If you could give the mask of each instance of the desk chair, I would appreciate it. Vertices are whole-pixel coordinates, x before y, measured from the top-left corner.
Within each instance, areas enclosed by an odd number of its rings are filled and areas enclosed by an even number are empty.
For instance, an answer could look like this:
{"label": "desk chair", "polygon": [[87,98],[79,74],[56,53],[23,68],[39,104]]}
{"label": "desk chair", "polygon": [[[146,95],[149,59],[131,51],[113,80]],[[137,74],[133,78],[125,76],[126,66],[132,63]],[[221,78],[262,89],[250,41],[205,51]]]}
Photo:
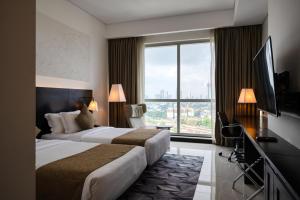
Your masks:
{"label": "desk chair", "polygon": [[[233,155],[234,157],[235,152],[238,152],[239,150],[240,144],[242,143],[243,139],[243,133],[241,125],[237,123],[231,124],[230,124],[228,119],[225,113],[223,112],[218,112],[217,114],[219,122],[220,122],[220,131],[222,138],[227,139],[229,139],[233,141],[235,147],[228,158],[228,161],[231,162]],[[219,156],[223,156],[223,153],[221,152],[220,151]]]}
{"label": "desk chair", "polygon": [[[253,172],[251,173],[256,176],[258,180],[260,180],[263,184],[263,179],[254,171],[253,167],[259,163],[263,161],[263,158],[261,157],[256,160],[251,164],[250,165],[246,162],[244,150],[240,150],[240,145],[243,141],[243,131],[241,125],[237,123],[231,124],[230,124],[226,115],[224,112],[218,112],[218,118],[220,122],[220,131],[223,138],[227,139],[231,139],[235,142],[235,147],[228,158],[228,161],[231,161],[233,156],[236,164],[242,172],[234,180],[232,185],[232,189],[235,189],[235,185],[238,180],[243,177],[247,177],[258,189],[252,194],[247,198],[247,200],[251,200],[261,192],[265,189],[263,185],[261,186],[250,176],[249,172]],[[222,156],[222,152],[220,152],[219,155]]]}

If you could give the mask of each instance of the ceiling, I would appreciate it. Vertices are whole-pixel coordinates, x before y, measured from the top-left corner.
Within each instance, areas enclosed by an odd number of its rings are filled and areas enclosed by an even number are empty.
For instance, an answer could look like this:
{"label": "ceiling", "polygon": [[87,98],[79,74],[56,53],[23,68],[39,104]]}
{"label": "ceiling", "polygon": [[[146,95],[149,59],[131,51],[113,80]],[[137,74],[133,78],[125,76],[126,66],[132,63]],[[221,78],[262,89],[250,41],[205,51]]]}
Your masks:
{"label": "ceiling", "polygon": [[69,0],[70,2],[84,10],[94,16],[99,20],[106,24],[114,24],[124,22],[157,18],[191,14],[215,11],[234,9],[236,0],[83,0]]}

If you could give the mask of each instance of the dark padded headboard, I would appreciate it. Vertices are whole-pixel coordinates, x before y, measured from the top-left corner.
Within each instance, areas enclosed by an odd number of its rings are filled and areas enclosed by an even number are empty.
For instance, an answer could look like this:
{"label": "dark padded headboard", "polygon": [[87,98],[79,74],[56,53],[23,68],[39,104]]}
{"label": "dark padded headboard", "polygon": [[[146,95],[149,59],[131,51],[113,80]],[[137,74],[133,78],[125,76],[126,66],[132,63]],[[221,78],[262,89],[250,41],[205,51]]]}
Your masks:
{"label": "dark padded headboard", "polygon": [[38,137],[46,133],[50,133],[50,128],[48,125],[47,120],[43,117],[47,113],[55,113],[73,111],[77,110],[81,108],[82,104],[88,105],[92,98],[93,98],[93,94],[92,90],[76,89],[66,89],[56,88],[36,87],[36,125],[41,131]]}

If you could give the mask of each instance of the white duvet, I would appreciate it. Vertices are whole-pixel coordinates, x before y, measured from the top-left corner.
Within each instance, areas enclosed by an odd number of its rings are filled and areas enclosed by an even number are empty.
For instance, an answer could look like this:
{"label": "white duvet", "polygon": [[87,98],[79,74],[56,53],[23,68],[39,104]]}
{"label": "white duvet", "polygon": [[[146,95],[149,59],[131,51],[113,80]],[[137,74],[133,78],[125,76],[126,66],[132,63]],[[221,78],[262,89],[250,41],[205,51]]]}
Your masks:
{"label": "white duvet", "polygon": [[[147,164],[146,161],[145,151],[143,147],[135,147],[126,154],[115,160],[94,171],[88,175],[85,181],[82,193],[82,200],[112,200],[117,198],[138,178],[145,168]],[[54,161],[85,151],[98,145],[97,143],[90,143],[69,141],[57,140],[37,140],[36,145],[36,169]]]}
{"label": "white duvet", "polygon": [[[51,139],[70,140],[75,141],[92,142],[97,143],[110,144],[114,138],[118,137],[131,131],[136,129],[130,128],[124,128],[102,127],[99,127],[91,129],[82,131],[75,133],[68,134],[62,133],[58,133],[46,134],[41,137],[44,139]],[[147,140],[144,146],[146,151],[147,162],[150,166],[157,161],[168,149],[170,144],[170,132],[167,130],[163,130],[157,134],[153,137]]]}

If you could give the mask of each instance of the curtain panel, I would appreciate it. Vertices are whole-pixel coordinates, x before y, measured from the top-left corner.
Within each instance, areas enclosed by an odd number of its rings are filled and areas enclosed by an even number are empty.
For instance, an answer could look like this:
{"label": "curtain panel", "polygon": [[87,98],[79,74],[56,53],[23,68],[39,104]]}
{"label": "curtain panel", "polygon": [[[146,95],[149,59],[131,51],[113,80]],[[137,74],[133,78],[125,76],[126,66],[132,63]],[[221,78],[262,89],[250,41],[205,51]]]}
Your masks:
{"label": "curtain panel", "polygon": [[[119,39],[112,39],[108,40],[109,72],[109,90],[112,84],[122,84],[122,85],[126,99],[126,104],[136,104],[138,100],[137,76],[138,70],[138,44],[139,38],[123,38]],[[124,103],[118,103],[111,102],[109,105],[109,122],[110,126],[119,127],[128,127],[124,112]]]}
{"label": "curtain panel", "polygon": [[[219,28],[214,31],[215,51],[215,78],[216,100],[216,112],[225,112],[230,120],[232,120],[236,117],[243,116],[253,116],[257,115],[256,105],[252,104],[238,104],[238,99],[242,88],[254,88],[255,82],[253,64],[252,60],[260,48],[262,40],[262,25],[253,25],[255,26],[250,26],[226,28]],[[215,138],[216,144],[223,145],[226,143],[221,137],[219,121],[216,118],[215,131]]]}

